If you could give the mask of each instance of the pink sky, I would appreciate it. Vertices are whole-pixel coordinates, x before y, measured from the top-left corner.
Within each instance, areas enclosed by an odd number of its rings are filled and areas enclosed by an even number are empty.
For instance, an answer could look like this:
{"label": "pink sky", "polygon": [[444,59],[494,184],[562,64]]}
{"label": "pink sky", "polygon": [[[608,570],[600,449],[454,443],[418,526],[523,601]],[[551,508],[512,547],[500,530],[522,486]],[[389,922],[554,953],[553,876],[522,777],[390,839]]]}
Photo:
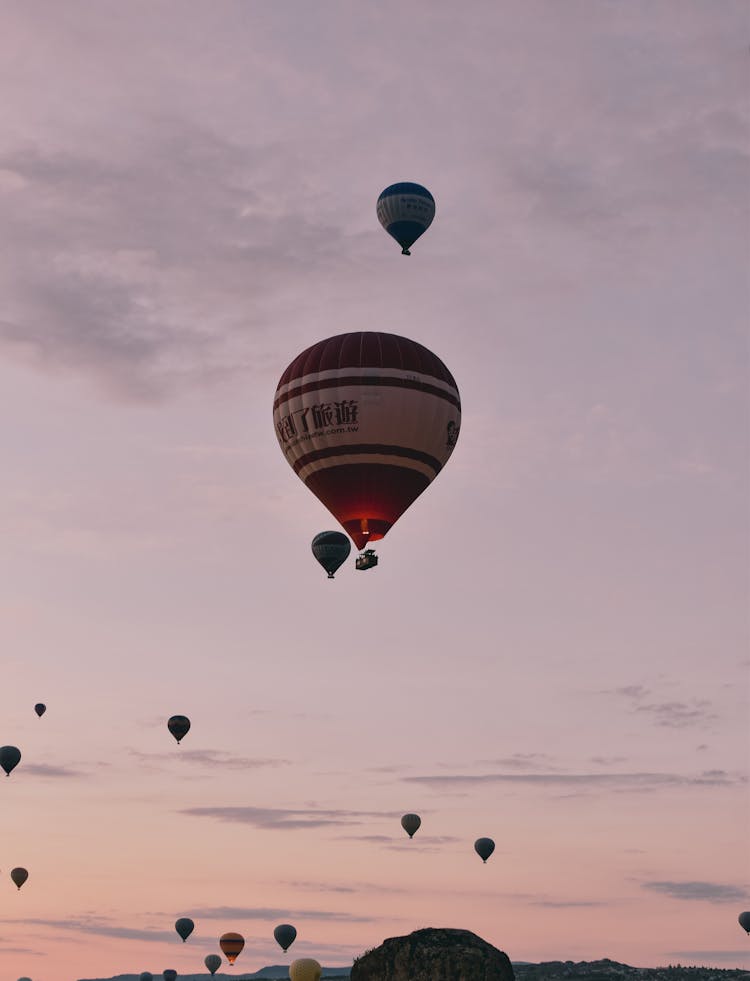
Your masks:
{"label": "pink sky", "polygon": [[[20,746],[24,761],[0,787],[0,977],[60,981],[168,968],[195,973],[226,929],[248,938],[236,972],[286,960],[270,934],[277,922],[295,922],[300,936],[288,953],[340,965],[387,937],[425,926],[468,927],[518,960],[615,958],[637,966],[691,962],[750,968],[750,947],[735,918],[750,906],[748,842],[748,214],[748,5],[687,0],[447,3],[37,2],[4,10],[0,65],[4,117],[0,139],[0,436],[5,464],[0,485],[0,743]],[[282,369],[307,345],[336,332],[371,329],[398,332],[429,346],[453,371],[463,399],[462,439],[446,469],[380,545],[381,566],[364,577],[349,564],[329,583],[308,552],[313,534],[336,525],[283,461],[271,423],[271,400]],[[374,218],[377,193],[398,179],[424,182],[437,200],[436,222],[405,260]],[[164,725],[171,713],[189,714],[194,727],[178,749]],[[424,823],[411,843],[401,831],[398,816],[415,809]],[[172,926],[178,916],[193,916],[197,932],[182,946]],[[486,834],[498,842],[485,867],[471,845]],[[30,879],[18,893],[6,873],[20,864]]]}

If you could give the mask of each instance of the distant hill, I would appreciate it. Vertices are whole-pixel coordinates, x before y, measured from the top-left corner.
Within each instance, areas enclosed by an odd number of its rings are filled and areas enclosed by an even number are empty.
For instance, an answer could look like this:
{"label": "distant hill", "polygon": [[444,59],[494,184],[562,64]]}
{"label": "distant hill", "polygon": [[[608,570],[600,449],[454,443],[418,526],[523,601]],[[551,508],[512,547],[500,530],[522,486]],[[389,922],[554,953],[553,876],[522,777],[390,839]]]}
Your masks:
{"label": "distant hill", "polygon": [[[606,959],[589,962],[556,961],[539,963],[513,962],[513,969],[517,981],[750,981],[750,972],[742,969],[731,969],[695,967],[676,965],[654,968],[637,968]],[[288,966],[267,966],[256,972],[239,975],[219,973],[213,976],[215,981],[288,981]],[[324,967],[321,980],[349,978],[351,969],[347,967],[337,968]],[[126,974],[110,978],[84,979],[79,981],[139,981],[139,974]],[[178,981],[212,981],[208,973],[194,974],[178,974]],[[154,981],[161,981],[161,971],[154,973]]]}

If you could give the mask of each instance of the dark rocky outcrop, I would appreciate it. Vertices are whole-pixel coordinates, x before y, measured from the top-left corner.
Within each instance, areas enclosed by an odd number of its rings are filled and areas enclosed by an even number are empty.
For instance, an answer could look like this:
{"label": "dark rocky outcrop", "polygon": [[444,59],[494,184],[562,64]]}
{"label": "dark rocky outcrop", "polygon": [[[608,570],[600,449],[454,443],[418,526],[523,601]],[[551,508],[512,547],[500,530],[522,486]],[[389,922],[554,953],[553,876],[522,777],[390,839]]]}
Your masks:
{"label": "dark rocky outcrop", "polygon": [[387,939],[381,946],[370,951],[356,960],[351,972],[351,981],[514,981],[514,973],[508,956],[470,931],[454,929],[423,929],[406,936]]}

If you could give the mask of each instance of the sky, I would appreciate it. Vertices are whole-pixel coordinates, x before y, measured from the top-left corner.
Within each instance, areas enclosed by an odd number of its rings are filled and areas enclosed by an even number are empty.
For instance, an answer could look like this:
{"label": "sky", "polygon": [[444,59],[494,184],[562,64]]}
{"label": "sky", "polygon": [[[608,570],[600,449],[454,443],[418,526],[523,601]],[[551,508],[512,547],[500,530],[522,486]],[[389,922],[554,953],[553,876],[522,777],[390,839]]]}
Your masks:
{"label": "sky", "polygon": [[[0,437],[4,462],[0,484],[0,743],[21,747],[23,762],[0,786],[0,975],[55,981],[162,970],[197,971],[223,931],[239,930],[248,940],[236,972],[306,956],[339,966],[386,938],[430,925],[471,929],[518,960],[611,958],[638,966],[684,963],[750,968],[750,951],[736,915],[750,906],[748,751],[749,584],[748,207],[750,8],[733,0],[495,0],[356,3],[30,0],[4,8],[0,52]],[[286,364],[317,339],[352,330],[387,330],[422,342],[448,365],[462,394],[462,435],[447,467],[379,545],[380,566],[363,576],[349,562],[330,583],[310,555],[310,539],[336,522],[286,465],[272,428],[272,396]],[[377,223],[374,204],[382,188],[401,179],[422,182],[436,197],[436,219],[407,260]],[[299,939],[285,956],[270,935],[277,922],[295,923]],[[165,726],[171,714],[188,714],[193,728],[178,748]],[[423,827],[411,842],[398,825],[404,811],[420,812]],[[485,866],[472,851],[475,838],[492,836],[498,849]],[[192,916],[197,930],[184,946],[172,928],[177,916]],[[31,873],[20,893],[7,876],[19,864]]]}

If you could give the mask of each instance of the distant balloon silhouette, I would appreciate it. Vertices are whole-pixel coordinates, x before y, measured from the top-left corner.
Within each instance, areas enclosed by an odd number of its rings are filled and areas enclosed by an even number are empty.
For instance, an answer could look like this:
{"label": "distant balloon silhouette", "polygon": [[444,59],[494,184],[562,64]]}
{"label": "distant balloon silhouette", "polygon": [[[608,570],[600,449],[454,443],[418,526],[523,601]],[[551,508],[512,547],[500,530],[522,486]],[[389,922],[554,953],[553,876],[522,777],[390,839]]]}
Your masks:
{"label": "distant balloon silhouette", "polygon": [[139,977],[139,981],[153,981],[153,977],[152,973],[148,971],[143,971]]}
{"label": "distant balloon silhouette", "polygon": [[191,727],[190,719],[183,715],[176,715],[169,718],[167,725],[170,732],[179,744]]}
{"label": "distant balloon silhouette", "polygon": [[410,840],[421,826],[421,819],[418,814],[408,813],[401,817],[401,827],[408,833]]}
{"label": "distant balloon silhouette", "polygon": [[431,193],[422,185],[410,182],[400,182],[385,188],[378,197],[376,208],[377,217],[382,226],[398,243],[402,248],[402,255],[410,255],[410,247],[427,229],[433,221],[435,213],[435,202]]}
{"label": "distant balloon silhouette", "polygon": [[193,920],[186,917],[181,917],[175,923],[175,929],[184,943],[193,931],[195,925]]}
{"label": "distant balloon silhouette", "polygon": [[209,972],[213,976],[221,965],[221,956],[214,954],[209,954],[204,958],[204,963]]}
{"label": "distant balloon silhouette", "polygon": [[318,534],[313,538],[311,547],[314,556],[327,573],[329,578],[333,579],[335,573],[348,557],[351,550],[351,544],[349,538],[341,532],[333,531],[326,531]]}
{"label": "distant balloon silhouette", "polygon": [[8,777],[12,770],[17,766],[21,759],[21,752],[17,747],[11,746],[0,747],[0,765]]}
{"label": "distant balloon silhouette", "polygon": [[19,978],[18,981],[31,981],[31,979],[27,977],[21,977],[23,978]]}
{"label": "distant balloon silhouette", "polygon": [[173,969],[165,969],[163,972],[163,977],[164,981],[176,981],[177,976],[177,971]]}
{"label": "distant balloon silhouette", "polygon": [[46,705],[43,703],[38,703],[33,707],[36,713],[40,718],[46,711]]}
{"label": "distant balloon silhouette", "polygon": [[283,924],[276,926],[273,932],[275,939],[285,953],[297,937],[297,930],[293,925],[287,924]]}
{"label": "distant balloon silhouette", "polygon": [[16,885],[19,890],[27,880],[29,875],[28,871],[24,868],[18,867],[11,870],[10,876],[12,880]]}
{"label": "distant balloon silhouette", "polygon": [[476,840],[474,846],[476,852],[482,859],[485,864],[487,860],[495,850],[495,842],[490,838],[484,837]]}
{"label": "distant balloon silhouette", "polygon": [[220,948],[226,957],[230,964],[234,964],[237,958],[244,948],[245,942],[244,938],[239,934],[235,932],[229,932],[222,935],[219,942]]}
{"label": "distant balloon silhouette", "polygon": [[289,968],[289,973],[290,981],[320,981],[322,970],[321,966],[316,960],[309,958],[304,958],[293,961]]}
{"label": "distant balloon silhouette", "polygon": [[746,932],[750,934],[750,911],[746,911],[739,914],[738,921],[740,925]]}

